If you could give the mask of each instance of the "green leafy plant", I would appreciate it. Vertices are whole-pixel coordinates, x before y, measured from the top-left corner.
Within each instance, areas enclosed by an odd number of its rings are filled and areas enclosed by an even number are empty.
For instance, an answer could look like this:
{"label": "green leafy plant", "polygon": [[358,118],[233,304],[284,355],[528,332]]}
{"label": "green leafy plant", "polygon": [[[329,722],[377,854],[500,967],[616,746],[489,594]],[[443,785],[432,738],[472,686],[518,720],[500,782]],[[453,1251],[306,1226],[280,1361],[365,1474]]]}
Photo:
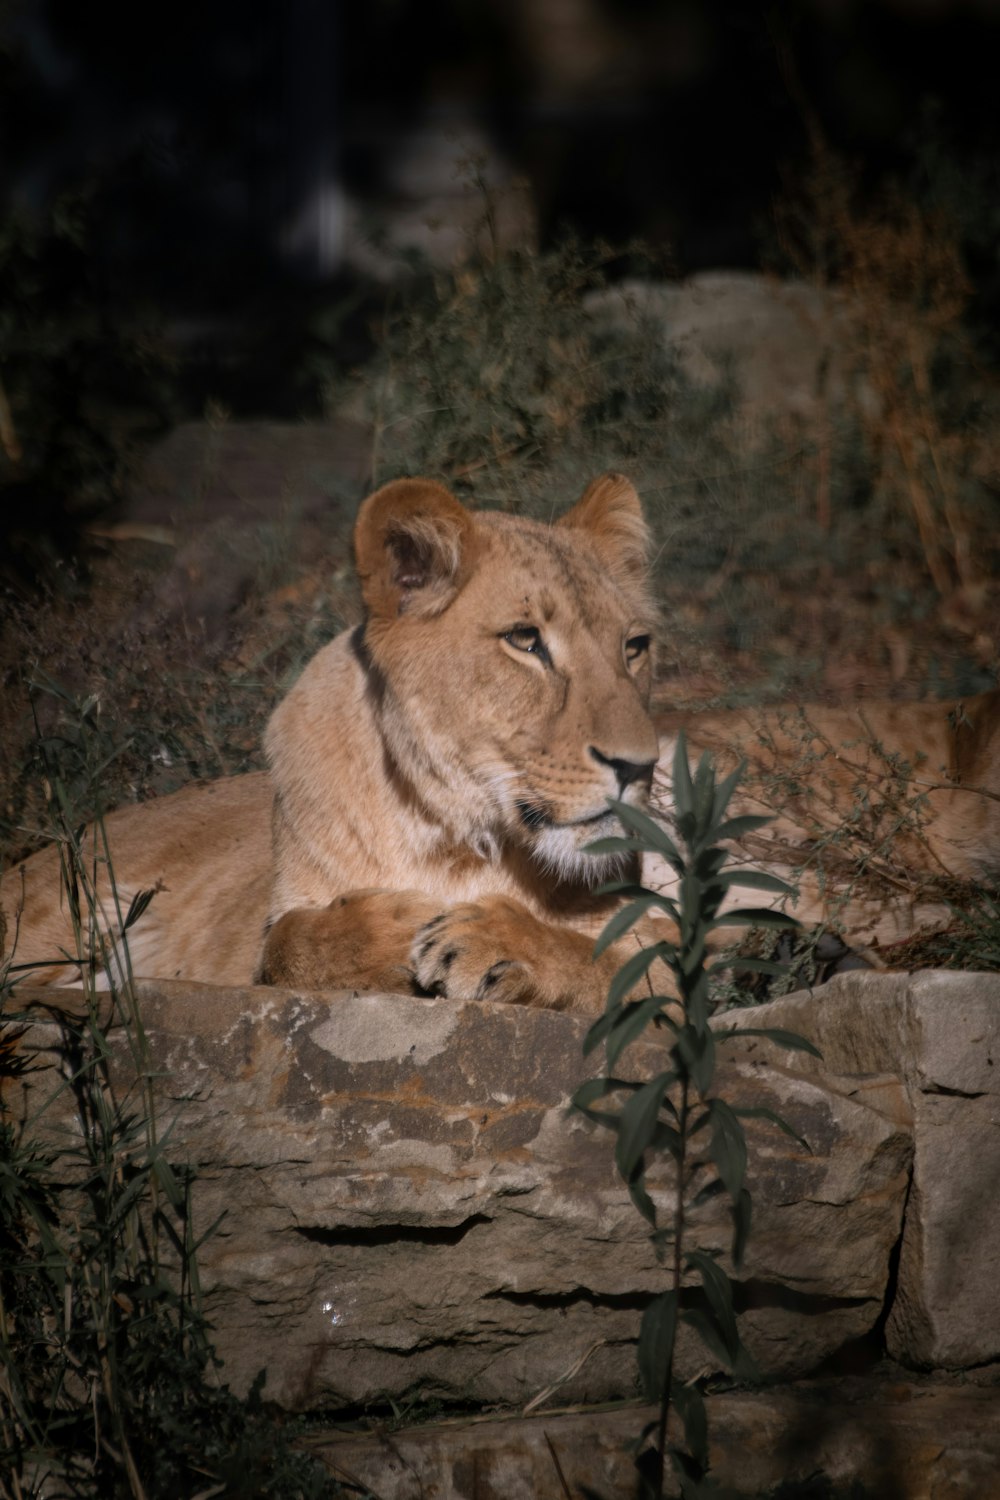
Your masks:
{"label": "green leafy plant", "polygon": [[[106,743],[87,729],[94,705],[77,704],[80,733],[74,740],[39,739],[52,831],[60,854],[64,892],[73,927],[73,946],[61,957],[79,977],[81,993],[30,995],[31,967],[17,964],[16,922],[1,941],[11,949],[1,966],[0,1093],[0,1500],[52,1497],[170,1500],[188,1494],[314,1500],[345,1493],[322,1464],[295,1444],[299,1429],[266,1420],[260,1396],[264,1371],[245,1402],[222,1384],[200,1293],[197,1252],[215,1226],[195,1232],[192,1208],[194,1173],[171,1149],[171,1127],[162,1128],[155,1109],[152,1066],[128,954],[128,931],[152,897],[149,891],[121,901],[101,820],[88,833],[79,822],[68,786],[100,778],[106,767]],[[29,1028],[40,1021],[58,1028],[63,1069],[32,1078]],[[24,1104],[18,1119],[12,1102],[22,1085]]]}
{"label": "green leafy plant", "polygon": [[[788,917],[768,909],[721,910],[733,884],[782,895],[790,891],[783,881],[761,872],[724,869],[729,857],[721,842],[747,834],[768,821],[757,816],[725,816],[742,767],[718,783],[710,757],[704,755],[692,777],[684,737],[679,737],[673,768],[677,840],[643,811],[621,802],[613,805],[627,833],[592,844],[594,852],[656,852],[675,871],[679,882],[677,897],[621,881],[610,887],[628,899],[599,937],[598,953],[656,910],[675,923],[677,937],[646,944],[621,967],[611,984],[605,1014],[590,1028],[584,1046],[585,1056],[603,1043],[608,1073],[586,1081],[575,1093],[572,1106],[616,1134],[615,1160],[635,1207],[649,1225],[656,1253],[670,1265],[670,1285],[644,1311],[638,1343],[639,1374],[646,1398],[659,1402],[659,1417],[643,1431],[637,1464],[648,1494],[660,1500],[668,1458],[687,1498],[709,1493],[706,1411],[698,1383],[686,1382],[674,1372],[678,1323],[692,1328],[714,1363],[738,1378],[751,1378],[754,1366],[739,1336],[730,1279],[714,1252],[691,1241],[702,1207],[728,1196],[733,1224],[731,1260],[739,1269],[750,1229],[751,1199],[746,1185],[747,1151],[742,1118],[765,1118],[799,1139],[771,1109],[732,1104],[715,1090],[716,1044],[731,1035],[761,1035],[781,1045],[818,1054],[810,1043],[786,1030],[751,1028],[729,1033],[711,1028],[710,978],[725,960],[709,961],[710,936],[719,926],[794,925]],[[652,1026],[670,1036],[663,1067],[650,1078],[629,1079],[616,1071],[624,1050]],[[650,1166],[665,1155],[673,1162],[673,1189],[667,1208],[656,1202],[646,1182]],[[656,993],[648,979],[656,964],[667,966],[675,993]],[[671,1410],[681,1417],[683,1443],[670,1436]],[[645,978],[651,992],[641,998],[629,998]],[[700,1282],[701,1296],[691,1297],[691,1281]]]}

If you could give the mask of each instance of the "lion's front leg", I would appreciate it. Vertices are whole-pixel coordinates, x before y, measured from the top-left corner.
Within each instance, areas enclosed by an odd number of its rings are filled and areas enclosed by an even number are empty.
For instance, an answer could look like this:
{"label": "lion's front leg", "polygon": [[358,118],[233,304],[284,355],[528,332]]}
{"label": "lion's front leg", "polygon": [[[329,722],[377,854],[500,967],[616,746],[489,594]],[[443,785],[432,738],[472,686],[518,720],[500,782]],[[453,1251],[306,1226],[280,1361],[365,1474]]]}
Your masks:
{"label": "lion's front leg", "polygon": [[440,911],[440,902],[416,891],[352,890],[334,899],[326,908],[290,910],[277,920],[267,933],[257,979],[262,984],[302,987],[415,992],[414,971],[411,954],[416,933]]}
{"label": "lion's front leg", "polygon": [[[611,978],[640,945],[652,940],[647,932],[612,945],[595,961],[593,957],[594,936],[541,921],[514,899],[498,896],[454,905],[425,924],[413,942],[411,960],[418,982],[425,990],[455,999],[485,999],[594,1014],[603,1010]],[[666,976],[662,971],[655,981],[661,989]]]}

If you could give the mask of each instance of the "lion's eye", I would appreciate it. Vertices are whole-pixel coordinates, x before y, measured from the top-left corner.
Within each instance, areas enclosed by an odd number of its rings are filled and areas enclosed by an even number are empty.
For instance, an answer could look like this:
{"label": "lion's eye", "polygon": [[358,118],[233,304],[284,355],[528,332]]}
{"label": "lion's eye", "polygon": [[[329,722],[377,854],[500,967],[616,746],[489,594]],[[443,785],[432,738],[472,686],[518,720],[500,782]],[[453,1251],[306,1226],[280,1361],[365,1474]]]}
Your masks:
{"label": "lion's eye", "polygon": [[526,653],[535,654],[546,664],[550,664],[551,658],[539,631],[536,627],[525,625],[518,625],[503,634],[503,639],[516,650]]}
{"label": "lion's eye", "polygon": [[638,633],[625,640],[625,653],[626,659],[630,664],[636,662],[649,651],[651,638],[648,633]]}

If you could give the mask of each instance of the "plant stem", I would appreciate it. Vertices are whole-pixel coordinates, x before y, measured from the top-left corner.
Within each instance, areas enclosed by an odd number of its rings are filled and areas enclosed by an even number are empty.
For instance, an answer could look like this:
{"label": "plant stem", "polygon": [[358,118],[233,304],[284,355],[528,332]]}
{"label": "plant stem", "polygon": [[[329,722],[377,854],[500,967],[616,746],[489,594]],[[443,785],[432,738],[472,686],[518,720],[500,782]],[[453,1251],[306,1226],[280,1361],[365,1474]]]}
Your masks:
{"label": "plant stem", "polygon": [[668,1349],[661,1397],[659,1426],[658,1431],[655,1500],[662,1500],[667,1432],[670,1408],[677,1323],[679,1317],[683,1254],[683,1239],[685,1223],[686,1159],[686,1125],[689,1109],[689,1080],[685,1070],[682,1079],[678,1115],[679,1153],[677,1159],[676,1201],[674,1215],[673,1268],[672,1278],[675,1301],[675,1319]]}

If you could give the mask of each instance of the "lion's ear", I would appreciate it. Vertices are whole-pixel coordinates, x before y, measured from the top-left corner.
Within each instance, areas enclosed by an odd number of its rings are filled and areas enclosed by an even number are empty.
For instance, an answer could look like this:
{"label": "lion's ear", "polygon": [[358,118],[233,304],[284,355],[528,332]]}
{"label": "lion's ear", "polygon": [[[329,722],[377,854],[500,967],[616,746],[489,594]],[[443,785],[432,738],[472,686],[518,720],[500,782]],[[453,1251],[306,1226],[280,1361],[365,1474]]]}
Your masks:
{"label": "lion's ear", "polygon": [[574,507],[560,518],[557,524],[585,531],[609,572],[623,582],[644,584],[647,580],[650,537],[635,487],[624,475],[608,473],[592,481]]}
{"label": "lion's ear", "polygon": [[471,562],[474,523],[470,514],[448,490],[431,480],[404,479],[388,483],[365,500],[360,509],[354,531],[355,559],[365,605],[372,616],[391,619],[403,613],[435,614],[444,608],[458,590]]}

